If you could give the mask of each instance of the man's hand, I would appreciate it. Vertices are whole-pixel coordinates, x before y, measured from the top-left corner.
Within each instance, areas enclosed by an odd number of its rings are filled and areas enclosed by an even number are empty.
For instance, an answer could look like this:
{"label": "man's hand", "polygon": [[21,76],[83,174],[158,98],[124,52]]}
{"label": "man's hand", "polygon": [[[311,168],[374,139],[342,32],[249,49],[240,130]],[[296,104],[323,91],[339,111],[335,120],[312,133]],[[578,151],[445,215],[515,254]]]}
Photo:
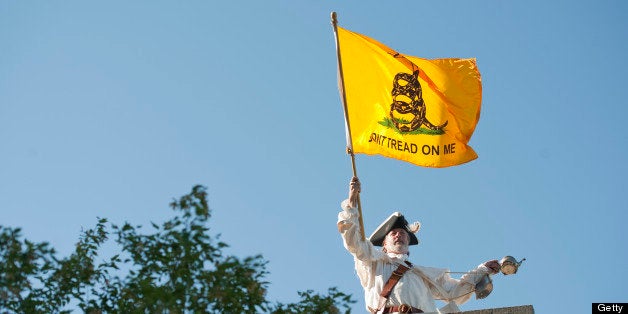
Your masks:
{"label": "man's hand", "polygon": [[361,191],[361,185],[359,179],[356,177],[352,177],[350,184],[349,198],[350,206],[355,208],[356,207],[358,202],[359,194]]}
{"label": "man's hand", "polygon": [[497,260],[490,260],[486,262],[483,265],[489,268],[490,274],[496,274],[500,271],[501,267],[501,266]]}

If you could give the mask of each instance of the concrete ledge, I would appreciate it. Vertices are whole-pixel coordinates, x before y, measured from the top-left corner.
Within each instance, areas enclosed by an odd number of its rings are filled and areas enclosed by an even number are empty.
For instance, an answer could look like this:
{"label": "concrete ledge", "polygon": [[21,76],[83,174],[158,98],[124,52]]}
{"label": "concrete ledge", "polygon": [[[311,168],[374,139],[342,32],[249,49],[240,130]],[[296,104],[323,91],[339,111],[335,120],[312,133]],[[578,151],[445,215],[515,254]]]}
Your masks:
{"label": "concrete ledge", "polygon": [[522,306],[508,307],[502,308],[498,308],[478,310],[466,311],[460,313],[468,314],[534,314],[534,310],[532,305],[524,305]]}

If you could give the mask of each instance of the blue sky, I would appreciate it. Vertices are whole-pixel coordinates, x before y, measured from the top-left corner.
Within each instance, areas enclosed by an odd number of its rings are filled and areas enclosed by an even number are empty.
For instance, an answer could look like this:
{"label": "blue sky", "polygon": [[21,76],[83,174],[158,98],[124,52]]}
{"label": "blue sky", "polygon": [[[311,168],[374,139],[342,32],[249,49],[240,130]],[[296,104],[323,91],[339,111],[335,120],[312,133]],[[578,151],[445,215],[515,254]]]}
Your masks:
{"label": "blue sky", "polygon": [[49,241],[62,254],[70,253],[82,229],[94,226],[99,216],[118,224],[160,222],[173,215],[167,204],[197,184],[207,185],[213,214],[211,230],[232,246],[227,251],[240,257],[261,254],[269,261],[269,299],[284,302],[297,301],[297,291],[312,289],[322,292],[333,285],[357,298],[354,313],[363,312],[362,290],[335,226],[339,204],[346,196],[352,166],[345,152],[344,125],[336,78],[336,51],[329,13],[337,11],[340,26],[376,39],[402,53],[426,58],[475,57],[482,75],[483,97],[481,118],[470,143],[480,158],[457,168],[429,169],[382,157],[357,156],[357,169],[363,185],[362,201],[367,235],[393,211],[401,211],[411,220],[422,221],[421,244],[412,249],[413,262],[463,272],[486,260],[510,255],[528,258],[515,276],[494,276],[495,291],[486,299],[468,301],[463,310],[532,304],[538,313],[588,313],[592,302],[628,302],[625,225],[628,142],[625,76],[628,51],[628,4],[624,1],[416,1],[392,5],[381,1],[267,1],[106,1],[1,1],[0,9],[0,225],[20,227],[31,241]]}

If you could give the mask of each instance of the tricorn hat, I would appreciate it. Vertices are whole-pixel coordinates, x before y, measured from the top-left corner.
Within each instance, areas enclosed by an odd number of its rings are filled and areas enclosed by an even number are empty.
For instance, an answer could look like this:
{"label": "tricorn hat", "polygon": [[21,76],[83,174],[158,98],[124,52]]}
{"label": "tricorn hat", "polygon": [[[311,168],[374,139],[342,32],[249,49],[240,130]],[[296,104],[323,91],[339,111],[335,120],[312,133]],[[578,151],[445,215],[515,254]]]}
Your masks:
{"label": "tricorn hat", "polygon": [[419,241],[415,234],[415,233],[419,231],[421,226],[419,222],[414,222],[411,226],[402,214],[398,212],[395,212],[390,216],[381,224],[374,231],[369,238],[369,240],[373,245],[378,246],[383,246],[384,239],[388,233],[392,230],[397,228],[401,228],[407,231],[410,238],[409,245],[415,245],[419,244]]}

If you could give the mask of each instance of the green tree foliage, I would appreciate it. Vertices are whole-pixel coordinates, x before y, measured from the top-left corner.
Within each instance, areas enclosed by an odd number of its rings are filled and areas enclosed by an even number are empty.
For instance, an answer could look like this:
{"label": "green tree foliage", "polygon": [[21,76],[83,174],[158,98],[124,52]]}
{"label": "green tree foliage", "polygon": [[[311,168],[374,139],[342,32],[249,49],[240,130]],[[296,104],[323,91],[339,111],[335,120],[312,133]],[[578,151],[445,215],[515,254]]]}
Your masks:
{"label": "green tree foliage", "polygon": [[[299,313],[350,313],[351,297],[331,287],[326,294],[317,294],[310,290],[298,293],[301,301],[289,304],[273,303],[265,298],[269,283],[265,281],[267,261],[260,255],[241,258],[224,254],[223,249],[229,246],[209,234],[208,222],[211,216],[205,187],[195,186],[190,193],[170,203],[176,216],[160,225],[152,223],[152,232],[143,233],[142,227],[129,224],[107,226],[107,220],[100,218],[94,228],[82,231],[74,252],[68,257],[59,259],[48,243],[33,243],[23,238],[20,229],[0,226],[0,313],[70,313],[72,308],[78,308],[85,313],[271,313],[276,314]],[[107,258],[99,258],[99,250],[110,235],[120,247],[120,253]]]}

